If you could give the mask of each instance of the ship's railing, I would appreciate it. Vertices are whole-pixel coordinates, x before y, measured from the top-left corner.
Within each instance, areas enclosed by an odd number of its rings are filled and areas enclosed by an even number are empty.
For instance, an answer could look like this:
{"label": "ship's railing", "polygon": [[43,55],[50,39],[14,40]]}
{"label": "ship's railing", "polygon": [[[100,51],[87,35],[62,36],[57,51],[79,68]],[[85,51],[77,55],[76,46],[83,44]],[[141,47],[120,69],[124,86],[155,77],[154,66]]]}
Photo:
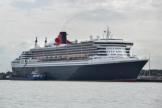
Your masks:
{"label": "ship's railing", "polygon": [[12,63],[20,63],[20,60],[15,60],[17,61],[12,61]]}
{"label": "ship's railing", "polygon": [[135,58],[125,57],[127,58],[121,57],[113,57],[99,56],[93,56],[95,57],[91,57],[91,61],[109,61],[109,60],[113,61],[111,60],[115,61],[119,61],[120,59],[120,61],[131,60],[137,60],[139,58]]}

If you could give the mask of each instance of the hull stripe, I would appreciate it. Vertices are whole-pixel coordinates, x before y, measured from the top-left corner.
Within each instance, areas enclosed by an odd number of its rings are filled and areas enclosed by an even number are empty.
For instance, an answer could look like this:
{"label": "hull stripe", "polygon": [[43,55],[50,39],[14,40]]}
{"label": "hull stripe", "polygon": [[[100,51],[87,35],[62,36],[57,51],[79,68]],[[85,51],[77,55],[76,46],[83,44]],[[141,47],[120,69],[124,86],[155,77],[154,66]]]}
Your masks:
{"label": "hull stripe", "polygon": [[[58,63],[54,62],[50,63],[48,62],[44,63],[46,62],[41,63],[37,62],[39,63],[31,63],[26,65],[25,67],[36,67],[37,65],[37,67],[52,66],[70,66],[85,65],[93,65],[104,64],[108,64],[121,63],[134,62],[147,61],[149,60],[131,60],[127,61],[111,61],[107,62],[109,61],[99,62],[90,62],[88,61],[84,62],[86,61],[82,62],[60,62],[62,63],[56,62]],[[16,63],[11,65],[13,66],[11,67],[22,67],[26,64],[24,63]]]}

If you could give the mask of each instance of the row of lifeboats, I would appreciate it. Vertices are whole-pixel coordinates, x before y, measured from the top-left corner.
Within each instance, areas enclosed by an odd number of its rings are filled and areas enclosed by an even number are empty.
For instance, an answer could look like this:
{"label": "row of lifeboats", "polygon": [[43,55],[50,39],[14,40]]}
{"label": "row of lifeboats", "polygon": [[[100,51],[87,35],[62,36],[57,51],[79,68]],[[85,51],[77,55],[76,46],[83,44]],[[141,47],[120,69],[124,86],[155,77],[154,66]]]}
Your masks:
{"label": "row of lifeboats", "polygon": [[38,60],[46,60],[59,59],[67,59],[68,57],[68,59],[81,58],[86,58],[88,56],[85,54],[77,54],[73,55],[67,55],[53,56],[47,56],[41,57],[37,57]]}

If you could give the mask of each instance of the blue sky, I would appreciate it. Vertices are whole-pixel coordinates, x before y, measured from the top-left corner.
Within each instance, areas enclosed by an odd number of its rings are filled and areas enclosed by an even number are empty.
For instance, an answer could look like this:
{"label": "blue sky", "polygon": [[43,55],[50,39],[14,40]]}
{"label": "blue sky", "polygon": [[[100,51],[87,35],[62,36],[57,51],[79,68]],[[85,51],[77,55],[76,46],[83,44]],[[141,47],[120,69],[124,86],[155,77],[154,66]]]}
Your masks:
{"label": "blue sky", "polygon": [[[161,49],[162,45],[162,20],[161,22],[162,14],[162,1],[160,0],[110,0],[47,0],[0,0],[0,37],[1,41],[0,46],[0,60],[2,61],[0,65],[1,69],[0,72],[2,71],[11,70],[10,62],[20,55],[22,51],[27,50],[34,47],[34,43],[35,37],[38,37],[38,42],[40,46],[43,46],[45,37],[49,40],[52,40],[57,37],[57,36],[62,29],[68,32],[68,40],[72,41],[76,39],[80,41],[84,40],[88,40],[90,35],[93,35],[95,38],[98,34],[102,38],[103,32],[108,25],[114,38],[120,38],[125,40],[134,42],[134,46],[132,48],[132,53],[136,54],[140,58],[148,58],[148,54],[151,53],[151,68],[156,69],[162,69],[162,53]],[[145,67],[147,69],[148,67],[148,63]]]}

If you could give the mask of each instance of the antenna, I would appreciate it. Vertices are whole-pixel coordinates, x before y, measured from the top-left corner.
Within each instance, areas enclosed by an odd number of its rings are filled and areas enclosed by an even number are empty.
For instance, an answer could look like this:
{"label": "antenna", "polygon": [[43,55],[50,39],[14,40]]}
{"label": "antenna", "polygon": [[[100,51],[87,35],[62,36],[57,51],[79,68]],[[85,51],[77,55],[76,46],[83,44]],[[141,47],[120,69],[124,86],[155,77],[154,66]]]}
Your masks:
{"label": "antenna", "polygon": [[48,45],[47,44],[47,37],[45,38],[45,42],[44,46]]}
{"label": "antenna", "polygon": [[109,31],[109,27],[107,27],[107,39],[109,39],[109,35],[110,35]]}
{"label": "antenna", "polygon": [[149,76],[151,80],[150,73],[150,52],[149,54]]}

